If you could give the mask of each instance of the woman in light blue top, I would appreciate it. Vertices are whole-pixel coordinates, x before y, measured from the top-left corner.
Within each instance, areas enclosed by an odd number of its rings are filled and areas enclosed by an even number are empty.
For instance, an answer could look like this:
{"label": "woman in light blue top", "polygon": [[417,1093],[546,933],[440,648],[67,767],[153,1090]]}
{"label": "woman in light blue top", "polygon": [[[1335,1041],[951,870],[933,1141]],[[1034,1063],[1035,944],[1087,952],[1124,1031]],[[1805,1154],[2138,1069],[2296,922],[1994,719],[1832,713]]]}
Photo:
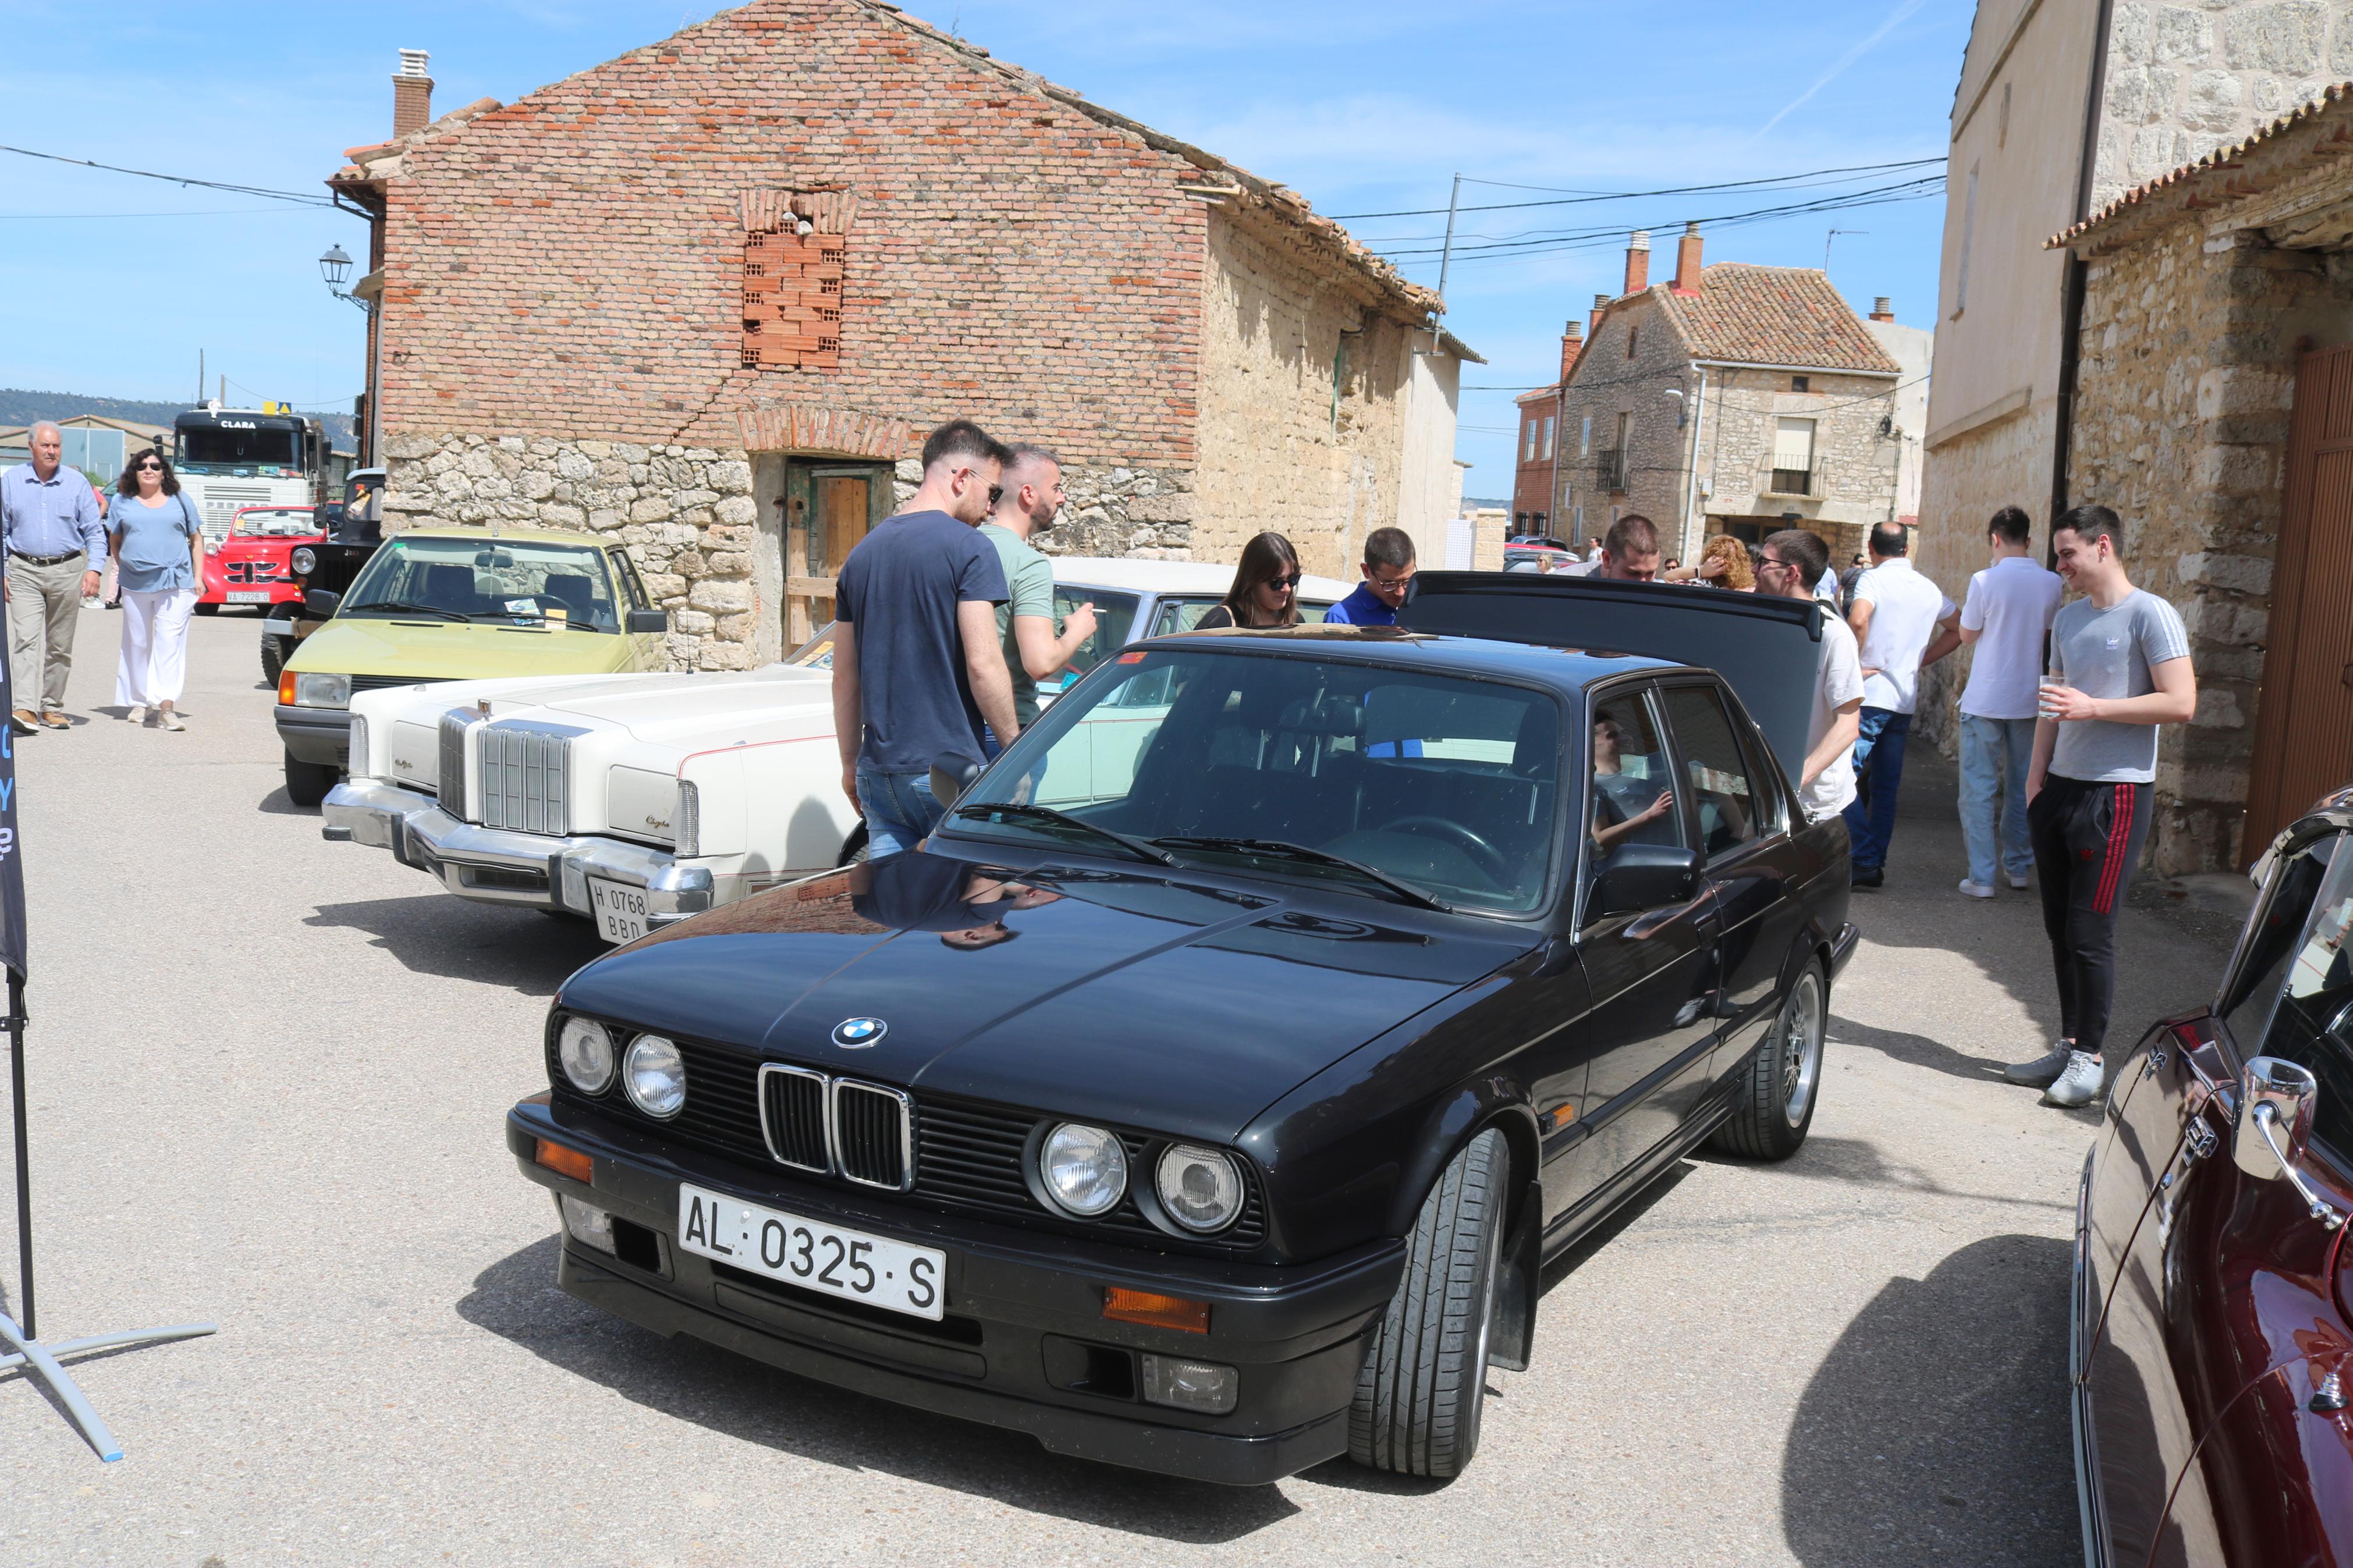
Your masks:
{"label": "woman in light blue top", "polygon": [[202,581],[202,538],[199,520],[159,448],[134,453],[116,484],[117,498],[107,519],[124,613],[116,697],[132,722],[142,722],[152,708],[160,728],[176,731],[185,729],[174,708],[184,688],[187,629]]}

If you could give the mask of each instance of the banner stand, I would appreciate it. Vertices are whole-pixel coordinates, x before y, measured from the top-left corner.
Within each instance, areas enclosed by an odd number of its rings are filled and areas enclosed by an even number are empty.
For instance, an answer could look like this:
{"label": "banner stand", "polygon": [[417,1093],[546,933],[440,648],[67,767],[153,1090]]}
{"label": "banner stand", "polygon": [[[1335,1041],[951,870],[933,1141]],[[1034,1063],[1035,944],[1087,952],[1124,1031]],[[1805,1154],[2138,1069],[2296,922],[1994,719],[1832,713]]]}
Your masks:
{"label": "banner stand", "polygon": [[101,1460],[111,1462],[123,1458],[122,1447],[66,1370],[59,1358],[134,1344],[184,1340],[215,1333],[217,1326],[210,1322],[90,1336],[47,1346],[37,1337],[23,1035],[26,1022],[22,976],[9,973],[7,1016],[0,1021],[10,1038],[21,1294],[22,1325],[0,1312],[0,1337],[14,1352],[0,1358],[0,1373],[22,1367],[46,1385]]}

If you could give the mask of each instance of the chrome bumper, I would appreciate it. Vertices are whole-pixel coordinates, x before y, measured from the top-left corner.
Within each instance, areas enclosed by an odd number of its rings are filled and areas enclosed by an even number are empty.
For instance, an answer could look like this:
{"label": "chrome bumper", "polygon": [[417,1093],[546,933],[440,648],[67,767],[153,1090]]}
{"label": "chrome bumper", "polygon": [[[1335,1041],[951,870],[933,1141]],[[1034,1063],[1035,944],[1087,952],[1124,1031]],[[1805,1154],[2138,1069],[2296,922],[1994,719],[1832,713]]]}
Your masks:
{"label": "chrome bumper", "polygon": [[659,927],[712,908],[713,880],[708,868],[679,865],[670,853],[598,836],[559,837],[487,828],[450,817],[430,795],[375,780],[349,780],[332,789],[323,804],[322,837],[388,848],[400,862],[437,877],[450,892],[474,900],[593,915],[587,883],[591,877],[646,889],[649,924]]}

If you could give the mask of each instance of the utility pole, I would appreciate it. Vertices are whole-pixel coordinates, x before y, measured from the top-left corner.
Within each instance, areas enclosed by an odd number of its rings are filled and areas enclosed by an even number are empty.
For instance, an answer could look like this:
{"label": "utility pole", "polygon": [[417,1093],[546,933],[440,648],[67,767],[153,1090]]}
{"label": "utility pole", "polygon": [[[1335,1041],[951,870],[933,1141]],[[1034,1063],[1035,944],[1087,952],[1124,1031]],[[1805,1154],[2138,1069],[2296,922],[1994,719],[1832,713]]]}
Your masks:
{"label": "utility pole", "polygon": [[197,385],[197,396],[194,403],[200,407],[204,402],[202,388],[206,378],[205,351],[200,347],[199,355],[199,371]]}
{"label": "utility pole", "polygon": [[1441,268],[1437,290],[1442,300],[1445,293],[1451,263],[1451,252],[1462,176],[1458,172],[1453,177],[1441,260]]}

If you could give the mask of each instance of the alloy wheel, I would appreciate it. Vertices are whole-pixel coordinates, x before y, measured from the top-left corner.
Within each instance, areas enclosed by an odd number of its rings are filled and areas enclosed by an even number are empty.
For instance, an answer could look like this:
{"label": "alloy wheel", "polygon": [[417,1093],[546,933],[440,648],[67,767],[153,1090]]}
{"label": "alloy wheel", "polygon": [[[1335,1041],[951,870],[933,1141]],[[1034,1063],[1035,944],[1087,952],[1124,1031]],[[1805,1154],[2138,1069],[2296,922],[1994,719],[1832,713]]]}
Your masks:
{"label": "alloy wheel", "polygon": [[1805,1122],[1819,1079],[1824,1032],[1822,994],[1819,976],[1810,968],[1802,974],[1785,1008],[1781,1022],[1780,1061],[1783,1116],[1793,1130]]}

